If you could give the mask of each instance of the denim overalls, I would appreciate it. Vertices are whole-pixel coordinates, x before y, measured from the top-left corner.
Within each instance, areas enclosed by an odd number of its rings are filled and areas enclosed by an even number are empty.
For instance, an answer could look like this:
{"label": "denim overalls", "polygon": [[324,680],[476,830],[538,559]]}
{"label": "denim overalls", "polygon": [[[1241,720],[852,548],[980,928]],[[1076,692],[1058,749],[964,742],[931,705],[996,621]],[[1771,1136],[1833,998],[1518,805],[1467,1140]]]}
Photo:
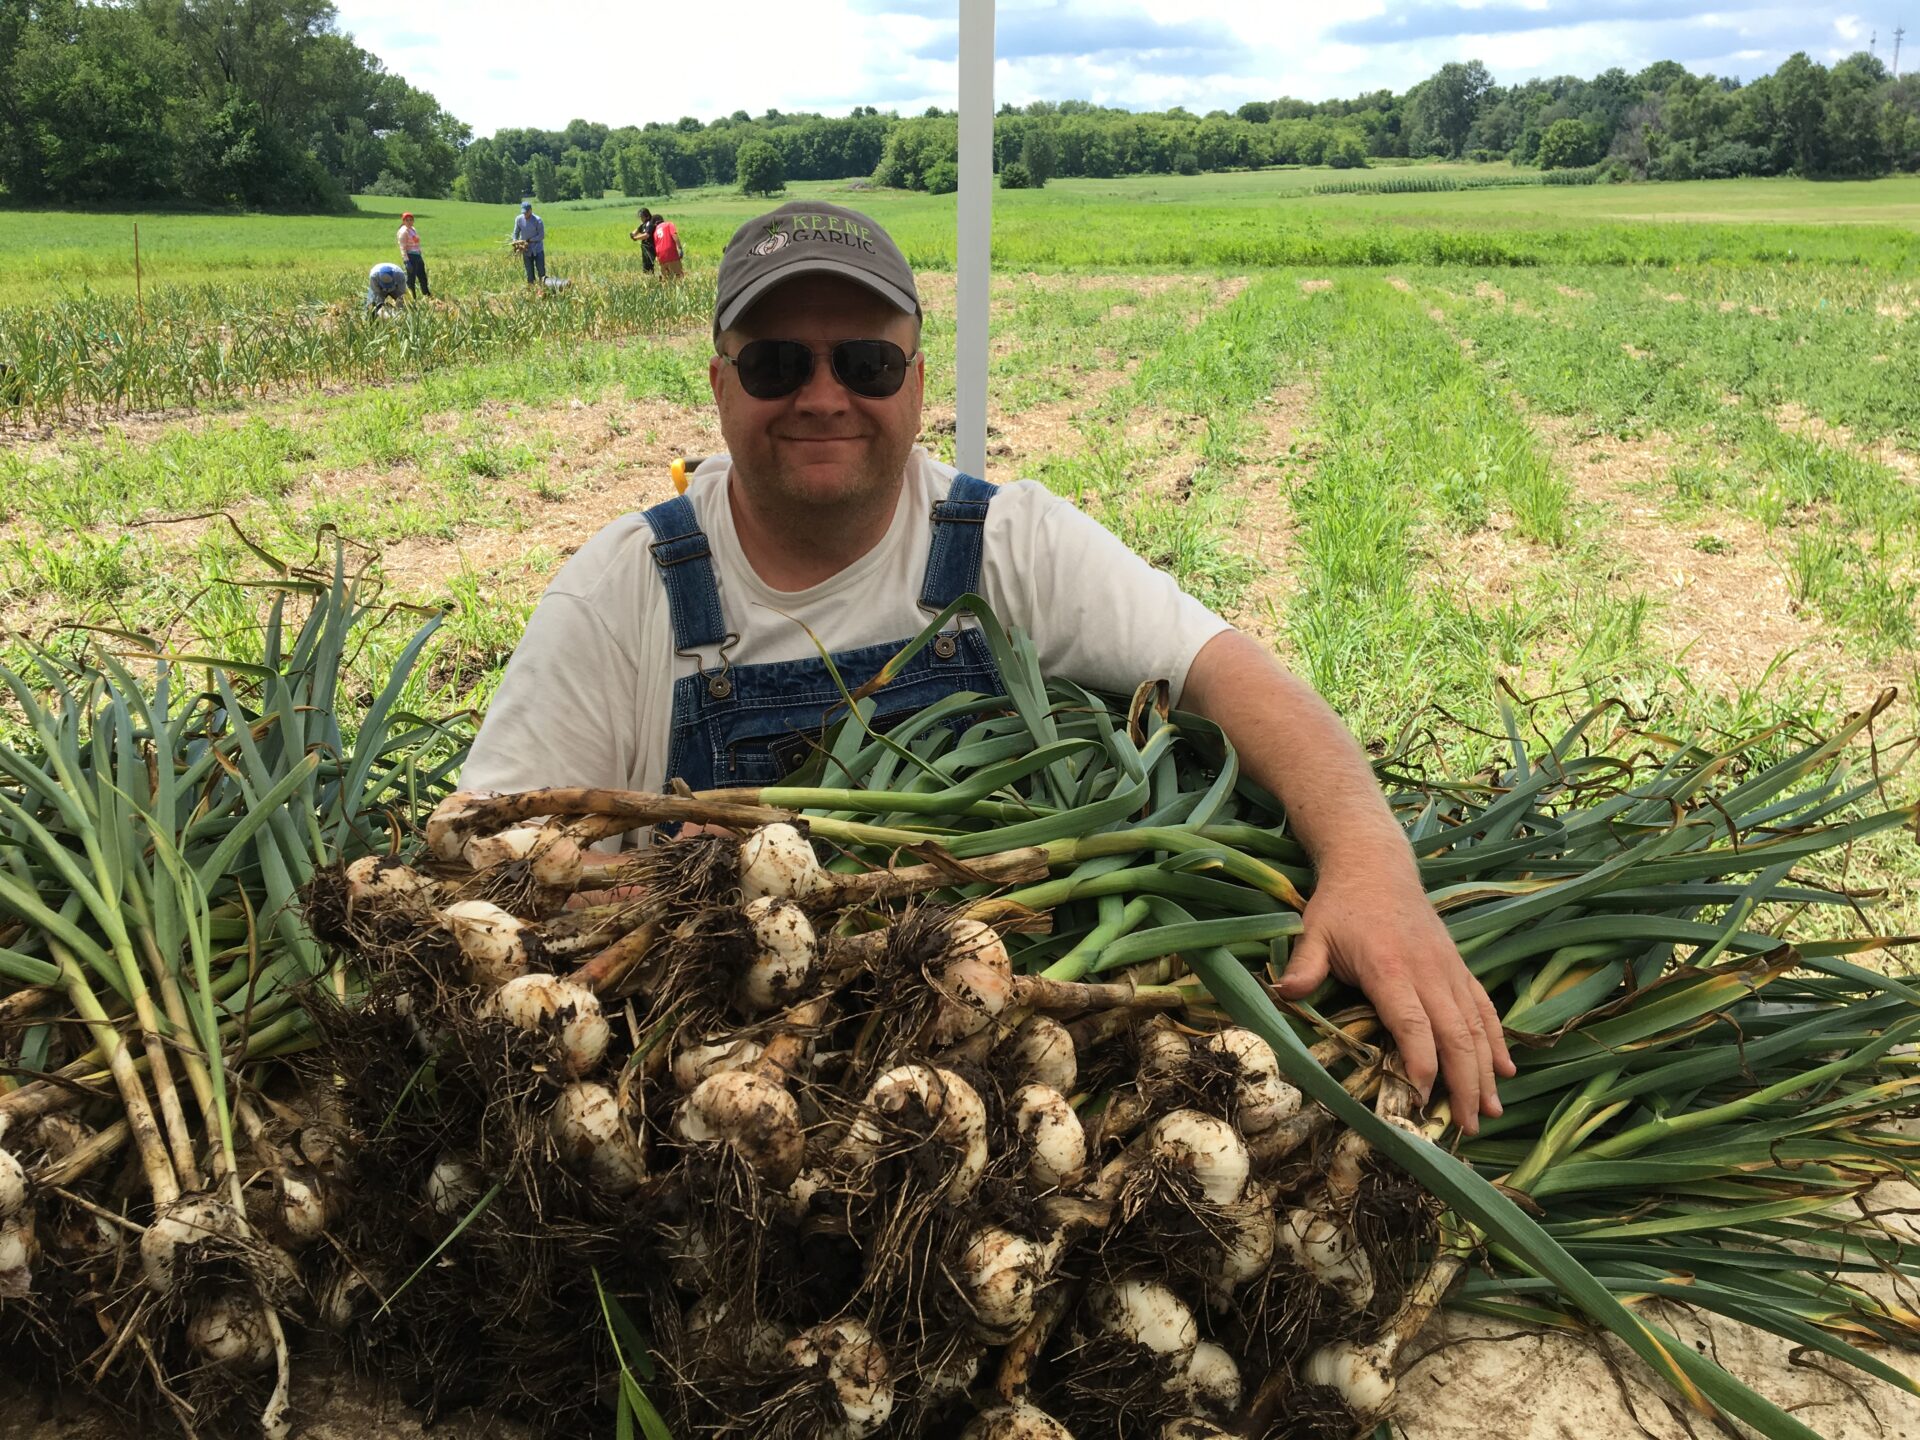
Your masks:
{"label": "denim overalls", "polygon": [[[677,679],[674,685],[668,774],[695,790],[774,784],[811,754],[826,723],[845,708],[842,695],[820,657],[732,667],[725,654],[738,637],[726,629],[708,542],[685,495],[644,512],[654,538],[649,547],[666,590],[677,654],[718,651],[719,667]],[[908,663],[895,679],[874,693],[876,729],[960,691],[1002,694],[1002,682],[983,637],[974,629],[945,630]],[[919,604],[931,614],[979,587],[985,519],[995,486],[963,474],[955,477],[947,499],[933,504],[926,578]],[[850,691],[865,682],[914,637],[833,653],[832,662]]]}

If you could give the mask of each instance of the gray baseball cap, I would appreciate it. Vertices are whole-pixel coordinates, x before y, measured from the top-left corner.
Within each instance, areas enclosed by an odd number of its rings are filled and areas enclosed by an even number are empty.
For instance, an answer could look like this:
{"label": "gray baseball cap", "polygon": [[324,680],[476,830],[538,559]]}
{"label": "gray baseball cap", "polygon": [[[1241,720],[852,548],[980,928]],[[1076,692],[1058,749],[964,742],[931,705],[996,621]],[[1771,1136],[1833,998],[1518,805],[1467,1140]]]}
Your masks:
{"label": "gray baseball cap", "polygon": [[732,326],[755,301],[781,283],[804,274],[835,274],[865,286],[907,314],[921,313],[912,270],[892,238],[870,217],[844,207],[814,202],[791,202],[743,224],[728,242],[719,266],[714,324],[715,335]]}

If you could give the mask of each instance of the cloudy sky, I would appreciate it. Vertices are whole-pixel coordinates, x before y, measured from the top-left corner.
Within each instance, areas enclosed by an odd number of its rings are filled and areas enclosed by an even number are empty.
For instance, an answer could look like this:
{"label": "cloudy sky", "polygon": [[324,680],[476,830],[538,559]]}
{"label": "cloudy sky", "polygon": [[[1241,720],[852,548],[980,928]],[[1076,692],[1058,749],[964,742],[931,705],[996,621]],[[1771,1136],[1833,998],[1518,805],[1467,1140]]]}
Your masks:
{"label": "cloudy sky", "polygon": [[[1615,64],[1634,71],[1659,58],[1676,59],[1694,70],[1751,78],[1798,49],[1829,63],[1870,43],[1890,62],[1894,26],[1920,9],[1904,0],[1840,0],[1838,6],[1787,0],[1318,0],[1311,4],[1189,0],[1180,7],[1070,0],[1002,0],[997,9],[995,101],[1079,98],[1141,110],[1181,104],[1198,112],[1286,94],[1317,100],[1413,83],[1447,60],[1480,57],[1502,83],[1544,74],[1591,74]],[[949,0],[731,0],[727,3],[622,3],[594,0],[336,0],[343,30],[482,134],[510,125],[556,128],[575,117],[618,124],[776,108],[841,113],[865,102],[910,113],[956,100],[956,2]],[[1920,62],[1920,23],[1900,57],[1903,71]]]}

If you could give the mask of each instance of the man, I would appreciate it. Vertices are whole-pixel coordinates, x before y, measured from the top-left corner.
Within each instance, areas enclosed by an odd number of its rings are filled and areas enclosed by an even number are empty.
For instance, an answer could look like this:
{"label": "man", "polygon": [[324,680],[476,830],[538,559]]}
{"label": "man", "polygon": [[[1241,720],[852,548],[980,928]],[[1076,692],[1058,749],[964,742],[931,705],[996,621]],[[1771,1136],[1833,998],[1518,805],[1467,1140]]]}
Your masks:
{"label": "man", "polygon": [[417,290],[421,296],[431,299],[426,267],[421,253],[421,241],[414,224],[414,215],[409,211],[401,216],[402,223],[397,233],[397,240],[404,264],[409,297]]}
{"label": "man", "polygon": [[522,254],[527,284],[532,285],[537,280],[544,281],[546,277],[544,250],[544,224],[540,216],[534,213],[532,201],[523,199],[520,213],[516,218],[511,238],[515,249]]}
{"label": "man", "polygon": [[634,230],[630,232],[630,240],[640,242],[644,273],[653,273],[656,261],[656,251],[654,230],[655,220],[649,208],[643,206],[638,212],[638,222]]}
{"label": "man", "polygon": [[[1216,720],[1237,746],[1245,772],[1280,797],[1319,874],[1282,988],[1303,996],[1332,969],[1371,996],[1423,1094],[1442,1073],[1463,1129],[1498,1111],[1495,1076],[1513,1073],[1495,1013],[1423,895],[1409,848],[1354,740],[1312,690],[1090,519],[1033,481],[994,487],[938,463],[917,445],[925,379],[915,278],[895,244],[870,218],[835,206],[797,202],[749,222],[735,233],[720,262],[709,379],[729,453],[700,464],[684,495],[600,530],[560,572],[535,610],[464,770],[462,789],[498,792],[564,784],[658,790],[673,776],[698,789],[774,782],[840,698],[811,637],[818,635],[851,685],[867,678],[949,600],[973,590],[1036,641],[1043,671],[1123,694],[1144,677],[1167,678],[1180,704]],[[882,716],[916,709],[956,690],[998,691],[995,666],[978,632],[959,621],[875,696]]]}
{"label": "man", "polygon": [[381,262],[372,267],[369,274],[366,302],[369,312],[377,312],[390,302],[396,305],[401,304],[407,292],[407,274],[401,267],[390,262]]}

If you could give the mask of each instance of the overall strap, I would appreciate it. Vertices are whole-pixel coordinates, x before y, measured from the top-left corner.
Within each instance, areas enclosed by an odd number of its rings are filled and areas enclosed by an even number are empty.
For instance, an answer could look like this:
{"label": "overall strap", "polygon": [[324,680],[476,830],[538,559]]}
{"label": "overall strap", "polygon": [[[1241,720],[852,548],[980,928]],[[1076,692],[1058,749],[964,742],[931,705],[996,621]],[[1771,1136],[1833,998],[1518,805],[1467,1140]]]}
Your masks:
{"label": "overall strap", "polygon": [[924,609],[938,612],[966,593],[978,593],[983,554],[984,526],[989,504],[998,488],[985,481],[962,473],[956,474],[946,498],[932,505],[931,536],[925,582],[918,604]]}
{"label": "overall strap", "polygon": [[676,651],[685,655],[706,647],[719,647],[728,639],[707,537],[699,526],[692,503],[686,496],[680,496],[645,510],[643,517],[655,537],[648,546],[667,594]]}

